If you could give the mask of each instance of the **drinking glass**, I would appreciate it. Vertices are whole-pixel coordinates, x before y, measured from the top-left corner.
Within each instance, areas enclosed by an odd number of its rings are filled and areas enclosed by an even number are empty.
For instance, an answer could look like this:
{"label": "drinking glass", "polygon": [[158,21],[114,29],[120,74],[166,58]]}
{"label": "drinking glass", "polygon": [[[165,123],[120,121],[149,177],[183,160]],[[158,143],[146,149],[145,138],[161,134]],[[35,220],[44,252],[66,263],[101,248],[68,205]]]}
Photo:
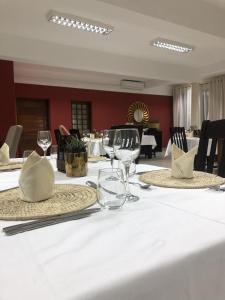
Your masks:
{"label": "drinking glass", "polygon": [[131,128],[127,129],[117,129],[115,133],[114,144],[114,148],[115,156],[121,161],[123,165],[125,170],[126,186],[127,196],[126,196],[128,201],[136,201],[140,198],[139,197],[130,193],[129,186],[129,172],[131,164],[139,155],[140,151],[140,140],[138,130],[135,128]]}
{"label": "drinking glass", "polygon": [[[115,130],[104,130],[102,134],[102,144],[103,148],[109,157],[110,159],[111,165],[112,171],[113,169],[113,164],[115,155],[113,145],[115,133]],[[115,180],[115,178],[111,177],[109,177],[108,180]]]}
{"label": "drinking glass", "polygon": [[[126,200],[126,188],[123,176],[122,170],[120,169],[113,169],[109,168],[111,169],[100,169],[98,175],[98,184],[97,188],[98,202],[99,203],[101,207],[109,209],[118,209],[122,207]],[[109,177],[113,177],[117,179],[114,181],[109,181],[108,179]]]}
{"label": "drinking glass", "polygon": [[58,145],[51,145],[51,149],[50,153],[51,159],[55,159],[56,161],[57,157],[58,149]]}
{"label": "drinking glass", "polygon": [[52,142],[51,135],[50,131],[38,131],[37,139],[37,143],[42,149],[44,153],[44,157],[46,157],[47,150],[50,146]]}

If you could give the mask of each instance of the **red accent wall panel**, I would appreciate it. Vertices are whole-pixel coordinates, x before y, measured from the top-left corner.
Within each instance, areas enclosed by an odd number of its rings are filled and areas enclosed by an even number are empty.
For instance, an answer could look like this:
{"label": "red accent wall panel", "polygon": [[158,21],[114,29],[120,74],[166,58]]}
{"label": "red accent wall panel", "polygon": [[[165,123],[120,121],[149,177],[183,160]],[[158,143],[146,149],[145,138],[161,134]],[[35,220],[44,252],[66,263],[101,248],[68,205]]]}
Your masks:
{"label": "red accent wall panel", "polygon": [[59,87],[38,85],[26,84],[21,84],[17,83],[15,86],[15,91],[16,97],[43,99],[49,99],[49,114],[50,128],[52,131],[61,124],[63,124],[70,129],[72,125],[71,114],[71,101],[75,100],[80,101],[86,101],[91,102],[92,110],[92,129],[100,130],[108,128],[112,125],[127,123],[127,116],[129,105],[136,101],[142,101],[148,106],[152,121],[159,121],[163,135],[163,146],[166,146],[169,138],[169,127],[172,126],[172,96],[165,96],[141,94],[114,92],[93,90],[89,90],[73,88]]}
{"label": "red accent wall panel", "polygon": [[9,127],[16,124],[16,111],[15,98],[14,81],[13,62],[4,60],[0,60],[0,141],[4,141],[6,135]]}

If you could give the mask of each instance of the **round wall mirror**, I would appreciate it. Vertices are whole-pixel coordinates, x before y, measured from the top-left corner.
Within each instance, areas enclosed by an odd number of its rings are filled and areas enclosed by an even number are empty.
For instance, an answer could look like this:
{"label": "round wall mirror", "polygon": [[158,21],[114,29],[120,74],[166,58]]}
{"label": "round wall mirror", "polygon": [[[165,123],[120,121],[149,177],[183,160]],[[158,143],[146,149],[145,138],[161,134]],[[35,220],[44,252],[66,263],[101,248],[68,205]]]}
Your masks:
{"label": "round wall mirror", "polygon": [[149,121],[150,117],[148,108],[144,103],[140,102],[135,102],[131,104],[128,110],[128,122],[137,123],[146,123]]}
{"label": "round wall mirror", "polygon": [[137,108],[134,112],[134,120],[137,122],[142,122],[143,118],[144,115],[142,110],[138,109]]}

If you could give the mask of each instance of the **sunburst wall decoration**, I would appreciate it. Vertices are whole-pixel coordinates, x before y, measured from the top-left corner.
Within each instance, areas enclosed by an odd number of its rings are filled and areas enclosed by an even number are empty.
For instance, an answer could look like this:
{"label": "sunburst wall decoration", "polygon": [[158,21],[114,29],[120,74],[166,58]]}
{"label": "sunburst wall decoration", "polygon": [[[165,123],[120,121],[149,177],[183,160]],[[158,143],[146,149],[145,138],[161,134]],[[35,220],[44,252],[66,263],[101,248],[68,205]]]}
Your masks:
{"label": "sunburst wall decoration", "polygon": [[149,121],[150,117],[149,110],[147,106],[142,102],[135,102],[131,104],[128,110],[128,122],[137,123],[146,123]]}

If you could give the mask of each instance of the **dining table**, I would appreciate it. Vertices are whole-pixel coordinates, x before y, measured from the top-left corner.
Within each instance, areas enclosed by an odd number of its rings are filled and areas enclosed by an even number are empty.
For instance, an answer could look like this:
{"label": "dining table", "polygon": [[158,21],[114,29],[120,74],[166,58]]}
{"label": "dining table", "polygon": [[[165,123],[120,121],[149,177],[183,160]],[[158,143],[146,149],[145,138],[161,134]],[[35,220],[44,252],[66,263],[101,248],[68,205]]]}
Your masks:
{"label": "dining table", "polygon": [[[139,201],[133,202],[126,202],[122,208],[117,210],[110,210],[104,209],[86,218],[58,224],[10,236],[5,235],[2,229],[6,226],[17,224],[22,221],[8,221],[0,220],[0,300],[41,300],[138,300],[225,300],[225,193],[208,188],[196,189],[166,188],[152,185],[149,189],[142,189],[137,185],[130,185],[131,192],[139,196]],[[63,173],[57,171],[54,160],[51,160],[54,170],[56,184],[85,184],[87,180],[96,182],[99,169],[110,167],[110,161],[100,161],[96,163],[88,163],[88,174],[84,177],[74,178],[68,177]],[[0,172],[0,193],[6,189],[18,186],[20,170]],[[157,166],[138,164],[136,168],[137,173],[129,179],[133,182],[139,182],[139,172],[148,172],[163,169]],[[97,202],[93,207],[99,207]]]}

